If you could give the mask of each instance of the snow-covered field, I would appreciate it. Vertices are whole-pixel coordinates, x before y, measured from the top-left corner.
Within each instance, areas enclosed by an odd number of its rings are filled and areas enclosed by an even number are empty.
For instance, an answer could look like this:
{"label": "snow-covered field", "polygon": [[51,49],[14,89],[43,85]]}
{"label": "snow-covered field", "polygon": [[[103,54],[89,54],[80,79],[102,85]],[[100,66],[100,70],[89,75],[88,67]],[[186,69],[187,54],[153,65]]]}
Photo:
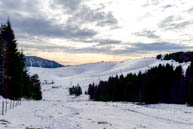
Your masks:
{"label": "snow-covered field", "polygon": [[[137,73],[141,70],[143,72],[151,67],[168,63],[178,67],[178,63],[171,61],[159,61],[154,58],[142,58],[144,59],[133,60],[129,60],[121,62],[97,63],[53,69],[39,68],[29,68],[30,74],[37,73],[40,77],[42,83],[45,79],[49,82],[54,81],[54,84],[42,85],[43,97],[43,101],[28,101],[24,100],[21,105],[12,110],[8,111],[4,116],[0,115],[0,129],[25,129],[26,127],[44,129],[193,129],[193,107],[188,107],[185,105],[164,104],[148,105],[136,105],[132,103],[121,102],[117,103],[107,102],[93,102],[88,100],[88,96],[84,95],[76,98],[68,95],[68,88],[79,83],[83,90],[86,90],[89,83],[95,82],[96,84],[100,80],[107,80],[109,76],[114,76],[118,74]],[[188,64],[182,64],[185,71],[189,64]]]}

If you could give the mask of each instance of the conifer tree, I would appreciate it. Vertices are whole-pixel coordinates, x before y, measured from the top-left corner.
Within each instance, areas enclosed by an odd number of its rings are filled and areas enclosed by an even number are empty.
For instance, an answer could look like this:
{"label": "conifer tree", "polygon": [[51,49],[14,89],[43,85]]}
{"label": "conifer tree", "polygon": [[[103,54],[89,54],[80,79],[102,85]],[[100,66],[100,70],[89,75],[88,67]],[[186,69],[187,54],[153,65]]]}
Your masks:
{"label": "conifer tree", "polygon": [[186,80],[186,84],[188,87],[188,92],[187,103],[189,106],[193,106],[193,61],[191,61],[191,63],[186,72],[186,78],[185,82]]}
{"label": "conifer tree", "polygon": [[[34,99],[38,100],[42,99],[41,86],[41,84],[39,80],[37,75],[29,76],[27,72],[27,70],[25,66],[25,61],[24,54],[20,51],[18,50],[17,45],[15,38],[14,31],[13,33],[12,27],[9,20],[8,19],[7,24],[1,26],[0,29],[0,79],[0,95],[7,98],[12,99],[19,99],[23,97],[30,99]],[[3,71],[3,74],[1,74],[1,71]]]}
{"label": "conifer tree", "polygon": [[25,66],[24,61],[24,55],[20,52],[18,51],[16,42],[14,33],[12,29],[12,27],[9,20],[8,20],[7,24],[2,28],[2,36],[5,41],[6,39],[7,45],[7,46],[5,57],[5,85],[8,95],[8,96],[10,99],[14,99],[21,98],[23,95],[23,71]]}
{"label": "conifer tree", "polygon": [[193,78],[192,76],[189,82],[188,89],[188,98],[187,103],[189,106],[193,106]]}
{"label": "conifer tree", "polygon": [[36,100],[41,100],[42,98],[41,88],[41,84],[39,80],[39,76],[36,74],[32,76],[31,75],[32,87],[32,98]]}
{"label": "conifer tree", "polygon": [[2,29],[2,25],[0,28],[0,95],[5,96],[3,97],[7,98],[7,95],[5,87],[4,78],[4,71],[5,73],[4,69],[5,59],[5,54],[7,47],[7,42],[4,40],[1,32],[2,31],[1,27]]}

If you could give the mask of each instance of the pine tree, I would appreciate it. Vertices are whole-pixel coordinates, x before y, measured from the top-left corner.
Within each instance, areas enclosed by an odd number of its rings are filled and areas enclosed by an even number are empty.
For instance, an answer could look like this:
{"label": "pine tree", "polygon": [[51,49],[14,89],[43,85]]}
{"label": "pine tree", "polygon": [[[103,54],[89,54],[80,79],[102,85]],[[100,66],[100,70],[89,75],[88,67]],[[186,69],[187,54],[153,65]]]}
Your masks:
{"label": "pine tree", "polygon": [[79,85],[78,83],[77,86],[72,86],[74,87],[69,88],[69,94],[71,95],[80,96],[82,94],[82,90],[80,86]]}
{"label": "pine tree", "polygon": [[1,95],[6,98],[8,97],[6,92],[4,80],[4,71],[5,73],[4,69],[5,59],[5,54],[7,47],[7,42],[3,39],[2,32],[2,28],[1,30],[2,26],[1,25],[0,32],[0,95]]}
{"label": "pine tree", "polygon": [[[37,75],[34,75],[30,77],[27,72],[27,70],[25,66],[25,61],[24,54],[20,51],[18,50],[17,46],[17,42],[16,42],[14,33],[12,29],[12,27],[9,20],[8,21],[6,25],[2,25],[0,29],[0,78],[0,94],[4,97],[12,99],[19,99],[23,97],[30,99],[34,99],[38,100],[42,99],[41,86],[41,84],[39,80]],[[1,71],[4,71],[2,75]]]}
{"label": "pine tree", "polygon": [[38,78],[40,77],[36,74],[32,76],[31,75],[32,87],[32,98],[36,100],[41,100],[42,98],[41,85],[41,84]]}
{"label": "pine tree", "polygon": [[15,65],[14,61],[17,50],[16,49],[16,43],[14,34],[12,29],[11,26],[10,22],[8,20],[7,24],[2,26],[2,37],[7,43],[7,48],[5,54],[5,65],[4,69],[5,73],[4,77],[5,81],[5,87],[7,91],[8,94],[7,95],[9,98],[14,99],[13,92],[13,88],[12,90],[13,84],[14,84],[12,80],[13,80],[14,75],[13,75],[15,71],[16,70],[14,70],[12,65]]}
{"label": "pine tree", "polygon": [[192,76],[189,82],[188,89],[188,98],[187,103],[189,106],[193,106],[193,78]]}
{"label": "pine tree", "polygon": [[193,106],[193,60],[192,60],[190,65],[187,69],[186,72],[185,83],[188,88],[187,105],[188,103],[189,106]]}
{"label": "pine tree", "polygon": [[24,82],[23,77],[23,71],[25,68],[24,59],[24,55],[20,52],[18,51],[14,33],[12,29],[12,27],[9,20],[8,20],[7,24],[2,28],[2,37],[7,43],[7,48],[5,54],[5,68],[4,66],[5,72],[5,85],[8,95],[8,96],[10,99],[14,99],[21,98],[23,95],[23,86]]}
{"label": "pine tree", "polygon": [[26,69],[24,72],[24,88],[23,93],[24,91],[23,95],[24,93],[23,97],[27,99],[32,99],[33,89],[33,84],[32,86],[33,83],[30,76],[28,74]]}

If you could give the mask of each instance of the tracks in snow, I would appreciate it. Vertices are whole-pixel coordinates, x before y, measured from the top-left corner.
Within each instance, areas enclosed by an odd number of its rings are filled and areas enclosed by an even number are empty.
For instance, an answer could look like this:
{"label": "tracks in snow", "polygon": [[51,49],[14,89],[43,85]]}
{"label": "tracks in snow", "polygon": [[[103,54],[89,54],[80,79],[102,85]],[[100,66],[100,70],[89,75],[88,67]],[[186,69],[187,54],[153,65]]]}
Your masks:
{"label": "tracks in snow", "polygon": [[77,111],[77,109],[67,106],[67,102],[57,102],[47,101],[46,104],[47,106],[42,109],[38,109],[34,111],[34,116],[40,119],[41,119],[39,125],[43,125],[39,127],[42,129],[65,129],[63,128],[70,129],[81,129],[80,125],[81,125],[80,123],[72,121],[71,119]]}

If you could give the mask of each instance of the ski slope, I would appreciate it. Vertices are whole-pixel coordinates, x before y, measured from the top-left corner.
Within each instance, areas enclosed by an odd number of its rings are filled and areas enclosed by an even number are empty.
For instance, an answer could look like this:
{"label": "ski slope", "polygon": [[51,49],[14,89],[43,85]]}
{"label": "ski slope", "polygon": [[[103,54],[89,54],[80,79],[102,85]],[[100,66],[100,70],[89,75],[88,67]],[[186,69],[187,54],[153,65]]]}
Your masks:
{"label": "ski slope", "polygon": [[177,66],[182,65],[185,71],[190,63],[180,64],[174,61],[161,61],[154,58],[142,58],[144,59],[128,60],[120,62],[106,62],[87,64],[53,69],[43,68],[29,68],[30,74],[38,74],[42,83],[46,80],[50,83],[53,79],[55,83],[42,85],[43,99],[42,101],[30,101],[24,100],[21,105],[10,111],[5,115],[0,115],[0,129],[24,129],[28,127],[39,129],[145,129],[193,129],[193,108],[185,105],[164,104],[148,105],[136,105],[132,103],[120,102],[115,103],[109,102],[95,102],[89,101],[88,96],[84,95],[78,97],[68,96],[68,88],[79,83],[83,90],[87,90],[88,84],[93,82],[97,83],[101,80],[107,80],[109,76],[114,76],[118,74],[137,73],[140,71],[144,72],[151,67],[157,66],[160,64],[166,65],[168,63],[176,67]]}

